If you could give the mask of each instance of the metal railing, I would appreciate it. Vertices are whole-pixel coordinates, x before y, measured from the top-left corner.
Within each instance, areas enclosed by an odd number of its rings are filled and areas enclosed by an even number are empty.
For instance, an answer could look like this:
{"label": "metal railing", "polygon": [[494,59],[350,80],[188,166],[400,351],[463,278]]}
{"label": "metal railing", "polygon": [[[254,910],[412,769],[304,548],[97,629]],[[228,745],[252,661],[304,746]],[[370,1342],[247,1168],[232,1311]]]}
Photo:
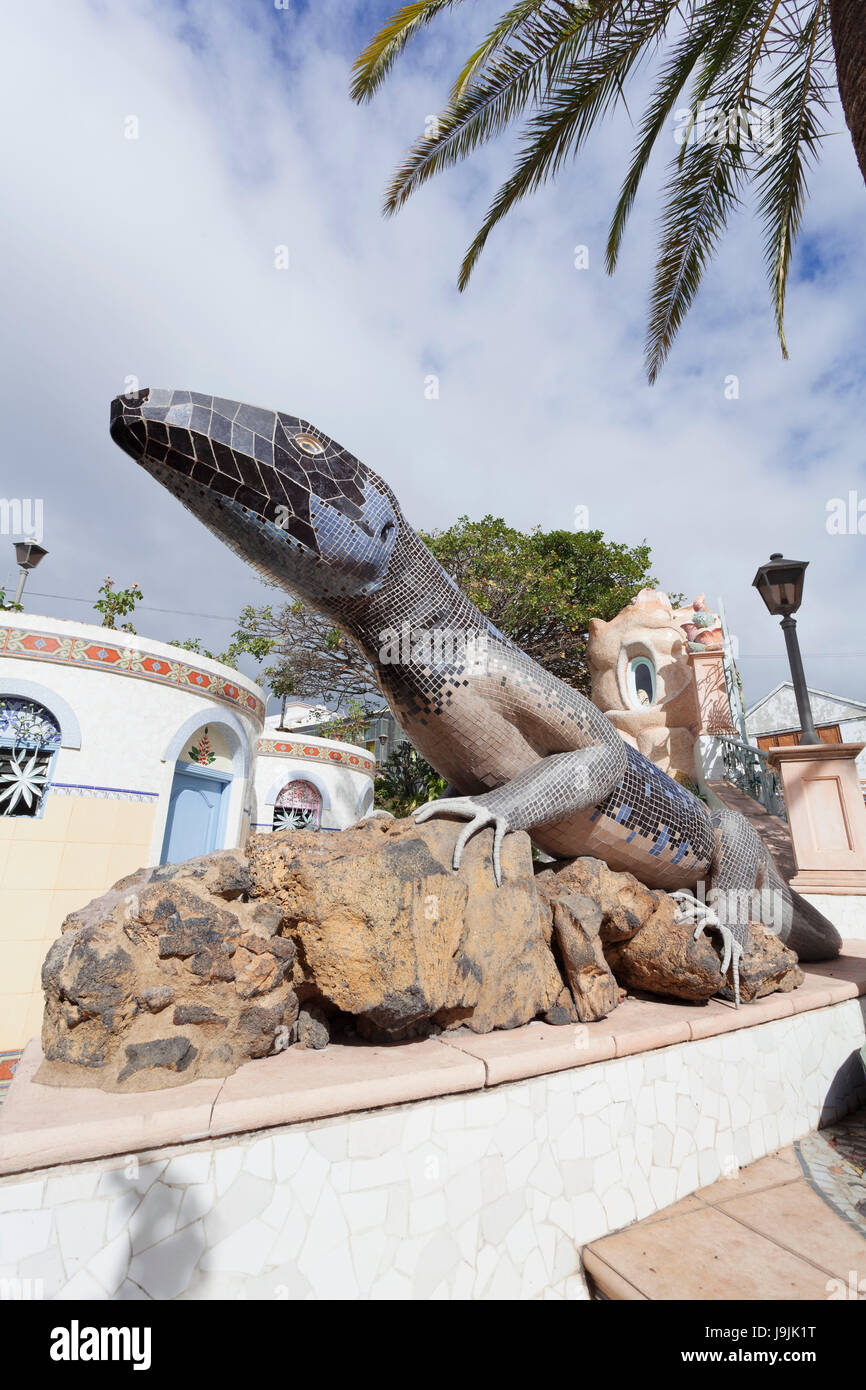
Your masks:
{"label": "metal railing", "polygon": [[787,820],[780,778],[769,762],[765,751],[727,735],[718,735],[718,741],[721,746],[726,780],[762,804],[767,811]]}

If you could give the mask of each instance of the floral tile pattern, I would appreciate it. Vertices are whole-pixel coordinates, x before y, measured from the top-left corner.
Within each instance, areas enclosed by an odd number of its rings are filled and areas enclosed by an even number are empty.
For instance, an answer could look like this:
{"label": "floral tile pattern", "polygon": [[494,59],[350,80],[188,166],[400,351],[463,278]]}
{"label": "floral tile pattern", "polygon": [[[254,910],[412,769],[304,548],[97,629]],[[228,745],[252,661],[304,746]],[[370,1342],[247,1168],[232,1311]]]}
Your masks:
{"label": "floral tile pattern", "polygon": [[263,723],[265,711],[264,703],[251,691],[215,673],[202,670],[182,660],[170,660],[133,648],[116,645],[111,642],[97,643],[71,635],[46,633],[12,626],[0,627],[0,654],[88,667],[101,666],[126,676],[160,682],[182,688],[197,689],[217,700],[248,712]]}
{"label": "floral tile pattern", "polygon": [[811,1185],[835,1211],[858,1230],[866,1239],[866,1109],[860,1109],[857,1113],[803,1139],[795,1145],[802,1167]]}

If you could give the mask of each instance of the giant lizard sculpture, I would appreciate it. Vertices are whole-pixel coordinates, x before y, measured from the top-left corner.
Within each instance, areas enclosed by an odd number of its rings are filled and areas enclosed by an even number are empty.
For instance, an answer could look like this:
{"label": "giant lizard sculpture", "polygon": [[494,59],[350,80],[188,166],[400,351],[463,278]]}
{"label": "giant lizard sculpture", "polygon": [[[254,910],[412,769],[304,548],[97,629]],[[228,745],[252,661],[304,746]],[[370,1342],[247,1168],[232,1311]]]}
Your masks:
{"label": "giant lizard sculpture", "polygon": [[454,846],[455,869],[469,838],[484,827],[493,827],[493,870],[500,883],[500,845],[506,832],[525,829],[540,849],[557,858],[592,855],[678,897],[699,930],[717,927],[723,940],[723,966],[738,1000],[738,960],[749,939],[749,923],[759,918],[805,961],[835,956],[842,944],[832,924],[782,881],[755,830],[744,817],[724,809],[713,810],[625,742],[601,711],[581,694],[543,669],[494,627],[457,588],[403,516],[395,495],[383,480],[319,429],[293,416],[190,391],[151,389],[117,398],[111,405],[113,439],[235,551],[266,577],[323,612],[358,643],[374,667],[383,693],[412,744],[450,784],[445,797],[416,811],[416,820],[445,815],[467,820]]}

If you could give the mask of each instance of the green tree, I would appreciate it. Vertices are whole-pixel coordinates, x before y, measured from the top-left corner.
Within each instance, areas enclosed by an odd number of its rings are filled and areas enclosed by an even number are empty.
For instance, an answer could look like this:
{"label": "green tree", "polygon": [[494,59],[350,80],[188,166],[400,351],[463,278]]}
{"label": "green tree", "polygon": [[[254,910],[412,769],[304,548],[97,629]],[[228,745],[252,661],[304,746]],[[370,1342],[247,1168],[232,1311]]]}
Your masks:
{"label": "green tree", "polygon": [[11,598],[7,599],[5,587],[0,587],[0,610],[5,612],[16,611],[20,612],[24,611],[23,604],[17,603]]}
{"label": "green tree", "polygon": [[[477,522],[462,516],[452,527],[421,536],[439,562],[465,595],[510,639],[552,673],[588,694],[590,683],[585,655],[590,618],[610,619],[642,588],[656,584],[650,573],[650,549],[646,544],[632,548],[606,540],[600,531],[520,531],[489,515]],[[373,669],[358,646],[327,619],[299,601],[276,607],[244,607],[229,649],[215,658],[234,666],[244,652],[259,662],[276,658],[258,677],[279,697],[319,701],[343,708],[357,706],[353,725],[370,720],[382,704]],[[195,638],[179,644],[202,655],[212,656]]]}
{"label": "green tree", "polygon": [[[393,214],[425,181],[525,117],[515,167],[497,194],[461,265],[459,287],[464,290],[491,232],[514,207],[580,153],[588,137],[617,106],[626,105],[629,83],[649,60],[656,64],[655,86],[640,118],[636,144],[611,221],[606,258],[609,273],[615,269],[627,220],[654,149],[670,139],[682,109],[693,113],[679,133],[682,142],[669,167],[647,334],[646,363],[649,380],[654,382],[746,185],[753,184],[765,235],[765,257],[779,341],[785,357],[784,306],[791,255],[807,196],[807,172],[818,155],[828,101],[835,77],[862,174],[866,179],[866,4],[861,0],[527,0],[515,0],[457,74],[443,110],[431,129],[412,146],[388,188],[384,210]],[[357,102],[372,98],[411,39],[438,15],[455,7],[461,0],[413,0],[389,19],[355,63],[352,93]],[[757,118],[769,112],[769,134]]]}
{"label": "green tree", "polygon": [[378,709],[372,710],[355,697],[350,697],[345,713],[339,714],[323,728],[323,733],[329,738],[350,743],[358,743],[373,718],[387,711],[387,706],[380,705]]}
{"label": "green tree", "polygon": [[397,817],[405,817],[418,806],[441,796],[447,784],[409,743],[404,742],[399,745],[385,762],[377,775],[375,783],[375,806],[390,812]]}
{"label": "green tree", "polygon": [[98,591],[100,596],[92,607],[102,614],[102,626],[135,634],[136,630],[130,623],[118,624],[118,618],[131,613],[143,595],[136,581],[128,589],[117,590],[110,574]]}
{"label": "green tree", "polygon": [[226,650],[217,654],[206,649],[198,638],[189,638],[174,645],[235,667],[244,654],[258,663],[273,659],[257,676],[281,702],[280,725],[284,725],[286,706],[290,698],[343,705],[346,701],[356,700],[366,708],[381,699],[372,669],[358,646],[321,614],[298,600],[279,605],[245,606],[238,619],[238,626]]}
{"label": "green tree", "polygon": [[600,531],[542,531],[537,527],[527,534],[510,527],[501,519],[488,516],[477,522],[462,516],[452,527],[423,537],[447,573],[478,608],[528,655],[561,679],[589,695],[590,678],[585,656],[590,618],[611,619],[641,588],[655,586],[650,573],[650,548],[644,544],[633,549],[606,540]]}

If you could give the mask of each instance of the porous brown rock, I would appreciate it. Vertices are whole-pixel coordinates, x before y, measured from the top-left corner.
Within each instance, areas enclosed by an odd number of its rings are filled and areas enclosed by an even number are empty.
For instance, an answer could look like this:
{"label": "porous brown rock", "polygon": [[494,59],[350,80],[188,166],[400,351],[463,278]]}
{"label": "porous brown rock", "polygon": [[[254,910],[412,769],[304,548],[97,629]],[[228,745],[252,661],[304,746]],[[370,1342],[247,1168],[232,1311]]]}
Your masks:
{"label": "porous brown rock", "polygon": [[[692,923],[678,921],[675,901],[590,857],[534,866],[529,838],[521,832],[506,835],[501,850],[503,883],[497,888],[492,869],[492,830],[486,829],[469,839],[459,871],[452,869],[453,851],[464,822],[442,817],[425,823],[377,817],[335,834],[289,831],[253,837],[245,851],[222,852],[182,864],[141,870],[67,918],[44,963],[43,1082],[128,1091],[182,1084],[198,1077],[225,1077],[243,1063],[295,1047],[318,1050],[344,1035],[373,1042],[411,1039],[462,1027],[478,1033],[514,1028],[537,1018],[558,1025],[602,1019],[616,1007],[626,987],[698,1002],[724,990],[717,933],[695,937]],[[744,1001],[803,981],[795,959],[777,939],[756,929],[740,975]]]}
{"label": "porous brown rock", "polygon": [[615,978],[605,958],[599,933],[603,920],[603,911],[597,902],[582,894],[572,893],[552,901],[554,938],[578,1019],[582,1022],[592,1022],[607,1016],[618,1005],[620,992]]}
{"label": "porous brown rock", "polygon": [[628,938],[610,942],[605,948],[606,957],[617,979],[629,988],[691,1001],[705,1001],[724,987],[717,934],[701,933],[696,940],[694,922],[677,922],[677,903],[666,894],[658,894],[659,901],[654,911],[637,932]]}
{"label": "porous brown rock", "polygon": [[563,983],[550,948],[551,924],[536,894],[529,837],[521,832],[507,836],[502,847],[503,886],[496,887],[492,869],[492,831],[484,830],[469,841],[458,873],[451,868],[454,845],[462,823],[439,818],[419,826],[412,821],[376,818],[336,835],[290,832],[257,837],[250,845],[251,894],[280,904],[285,930],[297,944],[299,968],[294,979],[299,994],[366,1020],[375,1033],[396,1039],[424,1022],[445,1029],[463,1025],[476,1032],[512,1028],[544,1014],[560,996]]}
{"label": "porous brown rock", "polygon": [[592,900],[601,912],[600,939],[605,944],[630,938],[645,925],[665,895],[647,888],[629,873],[616,872],[600,860],[587,856],[569,860],[557,861],[540,869],[536,876],[536,885],[542,896],[550,902],[565,895],[575,893]]}
{"label": "porous brown rock", "polygon": [[765,929],[762,925],[753,923],[750,928],[751,944],[746,948],[740,962],[739,973],[741,999],[746,1003],[774,992],[789,992],[803,984],[804,976],[794,952],[784,945],[777,935]]}
{"label": "porous brown rock", "polygon": [[233,851],[175,866],[140,871],[65,920],[61,935],[48,952],[42,975],[46,997],[42,1038],[45,1059],[38,1080],[51,1084],[95,1085],[108,1090],[141,1090],[179,1084],[202,1076],[227,1076],[245,1061],[275,1051],[297,1020],[298,1002],[290,981],[296,948],[290,939],[275,934],[280,911],[247,901],[248,867],[245,856]]}

